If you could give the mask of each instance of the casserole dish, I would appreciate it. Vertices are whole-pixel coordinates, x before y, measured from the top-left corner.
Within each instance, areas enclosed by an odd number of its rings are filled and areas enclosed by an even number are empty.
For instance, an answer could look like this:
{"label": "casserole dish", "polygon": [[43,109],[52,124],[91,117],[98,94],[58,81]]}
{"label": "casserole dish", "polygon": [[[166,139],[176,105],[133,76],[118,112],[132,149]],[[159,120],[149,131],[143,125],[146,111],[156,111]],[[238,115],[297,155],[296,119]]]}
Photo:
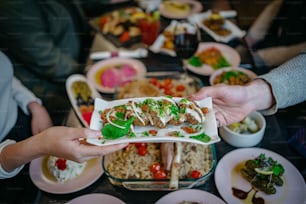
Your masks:
{"label": "casserole dish", "polygon": [[[131,144],[126,148],[117,152],[104,156],[102,162],[103,169],[110,182],[114,185],[123,187],[130,190],[148,191],[171,190],[177,190],[170,187],[171,179],[170,172],[165,179],[154,179],[150,170],[151,164],[161,162],[160,143],[148,143],[147,149],[148,153],[144,156],[138,155],[136,144]],[[178,182],[178,189],[187,188],[203,185],[210,177],[213,173],[217,162],[215,148],[214,144],[210,145],[202,145],[190,143],[183,143],[182,160],[180,167],[180,176]],[[191,178],[192,171],[196,171],[194,170],[201,172],[201,176],[197,178]],[[201,158],[197,162],[197,158]]]}

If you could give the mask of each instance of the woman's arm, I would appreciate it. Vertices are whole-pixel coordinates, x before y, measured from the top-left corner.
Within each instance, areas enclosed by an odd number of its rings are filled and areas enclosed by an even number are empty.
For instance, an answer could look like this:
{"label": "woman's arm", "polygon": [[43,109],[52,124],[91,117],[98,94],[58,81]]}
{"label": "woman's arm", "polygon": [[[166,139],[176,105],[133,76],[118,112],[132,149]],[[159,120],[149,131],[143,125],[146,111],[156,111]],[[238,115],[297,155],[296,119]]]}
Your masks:
{"label": "woman's arm", "polygon": [[306,42],[302,42],[300,43],[288,46],[283,46],[271,47],[263,49],[258,50],[256,53],[264,63],[266,66],[271,67],[275,67],[280,65],[298,55],[303,51],[306,51]]}
{"label": "woman's arm", "polygon": [[100,131],[96,131],[88,129],[82,128],[54,127],[52,127],[40,133],[20,142],[8,145],[3,148],[0,154],[0,165],[5,171],[9,172],[27,163],[36,158],[46,155],[51,155],[60,157],[78,162],[83,162],[92,158],[102,156],[109,153],[116,151],[126,146],[128,144],[124,144],[105,146],[98,146],[88,145],[81,142],[80,143],[80,139],[89,138],[96,138],[101,137]]}
{"label": "woman's arm", "polygon": [[263,39],[265,36],[272,23],[272,22],[278,13],[283,1],[281,0],[273,0],[272,2],[268,4],[256,19],[252,25],[251,26],[246,37],[245,38],[247,43],[249,47],[251,47],[259,41]]}

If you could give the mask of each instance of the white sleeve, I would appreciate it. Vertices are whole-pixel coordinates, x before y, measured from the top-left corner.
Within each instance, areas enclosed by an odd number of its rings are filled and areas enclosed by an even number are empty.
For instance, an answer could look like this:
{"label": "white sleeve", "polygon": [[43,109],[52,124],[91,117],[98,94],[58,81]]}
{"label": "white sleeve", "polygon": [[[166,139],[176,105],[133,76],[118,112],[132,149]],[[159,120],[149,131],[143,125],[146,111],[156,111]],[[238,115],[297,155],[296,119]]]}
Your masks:
{"label": "white sleeve", "polygon": [[37,103],[41,104],[41,100],[38,98],[28,89],[17,79],[14,77],[12,82],[12,86],[13,94],[12,92],[13,97],[17,102],[18,106],[21,107],[21,108],[25,114],[29,115],[29,110],[28,112],[27,105],[31,102],[39,102]]}
{"label": "white sleeve", "polygon": [[[17,175],[22,169],[25,166],[23,165],[17,168],[10,172],[5,171],[2,167],[0,162],[0,179],[4,179],[13,177]],[[10,139],[3,141],[5,142],[0,143],[0,155],[2,150],[2,149],[7,146],[11,144],[17,143],[13,140],[8,140]]]}

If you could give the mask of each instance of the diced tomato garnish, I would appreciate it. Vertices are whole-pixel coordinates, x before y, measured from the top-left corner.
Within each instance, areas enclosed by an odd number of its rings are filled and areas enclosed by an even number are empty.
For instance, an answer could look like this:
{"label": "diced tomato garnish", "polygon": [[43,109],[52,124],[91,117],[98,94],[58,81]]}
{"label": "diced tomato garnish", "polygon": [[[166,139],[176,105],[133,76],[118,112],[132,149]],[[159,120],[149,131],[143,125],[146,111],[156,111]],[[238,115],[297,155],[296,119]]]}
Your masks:
{"label": "diced tomato garnish", "polygon": [[123,32],[119,39],[120,42],[123,43],[129,40],[131,37],[128,31],[124,31],[126,32]]}
{"label": "diced tomato garnish", "polygon": [[194,170],[192,172],[191,170],[190,176],[191,178],[195,178],[196,179],[201,177],[202,175],[200,171]]}
{"label": "diced tomato garnish", "polygon": [[150,172],[155,173],[156,173],[156,172],[161,170],[161,164],[159,163],[153,163],[150,167]]}
{"label": "diced tomato garnish", "polygon": [[153,135],[153,136],[157,135],[157,132],[159,131],[155,130],[149,130],[149,132],[148,130],[149,134]]}
{"label": "diced tomato garnish", "polygon": [[201,110],[204,114],[207,114],[209,111],[210,110],[206,107],[202,107]]}
{"label": "diced tomato garnish", "polygon": [[153,178],[156,179],[165,179],[167,175],[165,171],[163,170],[158,170],[157,172],[153,173]]}
{"label": "diced tomato garnish", "polygon": [[147,112],[149,111],[149,106],[147,105],[142,105],[141,108],[142,111]]}
{"label": "diced tomato garnish", "polygon": [[188,126],[184,126],[180,128],[185,131],[186,133],[190,133],[189,134],[198,132],[196,129]]}

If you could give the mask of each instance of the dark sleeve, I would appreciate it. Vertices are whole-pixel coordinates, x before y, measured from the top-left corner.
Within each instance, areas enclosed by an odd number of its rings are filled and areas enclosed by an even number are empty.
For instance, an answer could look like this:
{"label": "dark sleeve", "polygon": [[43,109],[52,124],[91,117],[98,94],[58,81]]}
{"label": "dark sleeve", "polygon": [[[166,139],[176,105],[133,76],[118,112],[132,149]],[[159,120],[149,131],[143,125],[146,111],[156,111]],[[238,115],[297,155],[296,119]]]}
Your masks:
{"label": "dark sleeve", "polygon": [[[25,3],[21,1],[8,1],[4,3],[0,3],[0,25],[1,29],[0,38],[1,47],[8,52],[15,62],[21,63],[32,72],[52,80],[57,80],[68,76],[73,73],[79,72],[81,68],[69,51],[65,52],[65,48],[60,46],[61,41],[64,42],[59,32],[71,32],[69,29],[62,29],[61,20],[58,21],[58,30],[54,30],[55,26],[49,23],[47,14],[48,10],[42,11],[41,5],[30,0]],[[76,49],[75,56],[76,58],[79,50],[78,44],[73,44],[73,40],[78,43],[71,33],[71,37],[67,43],[70,41],[70,45]],[[63,38],[66,35],[62,35]]]}

